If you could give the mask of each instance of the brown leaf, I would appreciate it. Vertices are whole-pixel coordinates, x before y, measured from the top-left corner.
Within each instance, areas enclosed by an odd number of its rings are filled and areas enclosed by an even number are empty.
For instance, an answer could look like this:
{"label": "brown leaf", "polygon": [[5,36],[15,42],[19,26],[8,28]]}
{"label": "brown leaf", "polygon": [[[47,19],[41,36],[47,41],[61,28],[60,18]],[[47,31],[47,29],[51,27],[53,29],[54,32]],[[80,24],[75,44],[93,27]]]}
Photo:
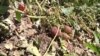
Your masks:
{"label": "brown leaf", "polygon": [[75,51],[74,50],[73,51],[74,47],[72,43],[68,43],[67,45],[67,49],[69,50],[69,52]]}
{"label": "brown leaf", "polygon": [[21,23],[19,27],[20,27],[19,31],[20,29],[20,32],[26,29],[32,28],[32,23],[30,19],[31,18],[22,18],[21,21]]}
{"label": "brown leaf", "polygon": [[70,39],[72,38],[67,34],[65,33],[62,33],[62,37],[67,40]]}

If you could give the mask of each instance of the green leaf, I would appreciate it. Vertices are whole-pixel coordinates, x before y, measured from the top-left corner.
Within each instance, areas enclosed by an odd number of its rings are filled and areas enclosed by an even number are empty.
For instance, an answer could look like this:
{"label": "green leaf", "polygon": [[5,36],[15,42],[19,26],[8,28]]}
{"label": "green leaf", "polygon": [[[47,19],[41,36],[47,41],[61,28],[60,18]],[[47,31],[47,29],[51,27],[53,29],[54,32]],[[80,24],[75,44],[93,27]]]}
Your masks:
{"label": "green leaf", "polygon": [[74,9],[74,7],[70,7],[66,8],[62,7],[61,9],[63,14],[64,13],[66,15],[68,15],[72,13]]}
{"label": "green leaf", "polygon": [[85,43],[85,45],[88,49],[89,48],[98,54],[100,53],[100,47],[93,45],[95,44],[89,43]]}
{"label": "green leaf", "polygon": [[16,12],[16,20],[20,22],[21,20],[21,12],[16,11],[15,14]]}
{"label": "green leaf", "polygon": [[5,14],[7,12],[8,8],[7,6],[0,6],[0,14]]}
{"label": "green leaf", "polygon": [[99,33],[95,32],[93,32],[95,39],[95,41],[98,45],[99,43],[99,37],[100,39]]}

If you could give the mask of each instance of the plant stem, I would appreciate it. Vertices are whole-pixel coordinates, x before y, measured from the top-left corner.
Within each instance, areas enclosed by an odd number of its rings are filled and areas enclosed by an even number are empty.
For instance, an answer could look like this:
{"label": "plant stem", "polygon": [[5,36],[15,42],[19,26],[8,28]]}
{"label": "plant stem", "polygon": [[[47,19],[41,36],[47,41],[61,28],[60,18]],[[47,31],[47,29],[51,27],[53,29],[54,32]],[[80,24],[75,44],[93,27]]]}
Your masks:
{"label": "plant stem", "polygon": [[57,37],[60,26],[58,26],[58,29],[56,34],[50,43],[46,51],[43,56],[47,56],[46,55],[50,48],[52,44],[56,38]]}

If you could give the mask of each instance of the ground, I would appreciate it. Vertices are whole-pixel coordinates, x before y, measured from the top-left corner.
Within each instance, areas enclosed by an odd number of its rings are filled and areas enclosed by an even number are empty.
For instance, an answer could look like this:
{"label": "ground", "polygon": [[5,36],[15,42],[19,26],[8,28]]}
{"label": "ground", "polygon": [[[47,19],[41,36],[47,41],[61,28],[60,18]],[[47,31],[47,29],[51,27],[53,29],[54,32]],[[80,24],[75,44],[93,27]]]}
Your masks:
{"label": "ground", "polygon": [[72,0],[66,1],[68,0],[26,0],[28,1],[24,0],[12,0],[10,1],[6,1],[6,3],[5,3],[2,1],[0,1],[0,56],[99,56],[100,54],[100,1],[98,0],[84,0],[70,1]]}

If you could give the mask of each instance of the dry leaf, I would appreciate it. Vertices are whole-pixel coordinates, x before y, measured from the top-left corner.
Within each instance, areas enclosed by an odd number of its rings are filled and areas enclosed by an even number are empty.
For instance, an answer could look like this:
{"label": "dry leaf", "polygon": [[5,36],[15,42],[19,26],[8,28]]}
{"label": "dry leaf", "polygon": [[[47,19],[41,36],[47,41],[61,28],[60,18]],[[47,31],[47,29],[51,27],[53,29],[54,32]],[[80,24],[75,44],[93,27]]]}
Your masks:
{"label": "dry leaf", "polygon": [[36,56],[41,56],[41,53],[40,55],[39,51],[36,46],[34,46],[31,44],[30,43],[26,49],[27,51],[28,52]]}
{"label": "dry leaf", "polygon": [[19,52],[20,51],[15,50],[13,54],[15,56],[21,56]]}
{"label": "dry leaf", "polygon": [[18,43],[18,46],[24,48],[26,48],[28,46],[28,42],[25,38],[24,40],[20,40]]}
{"label": "dry leaf", "polygon": [[4,47],[7,49],[12,50],[13,48],[13,44],[10,42],[6,43],[5,42]]}

